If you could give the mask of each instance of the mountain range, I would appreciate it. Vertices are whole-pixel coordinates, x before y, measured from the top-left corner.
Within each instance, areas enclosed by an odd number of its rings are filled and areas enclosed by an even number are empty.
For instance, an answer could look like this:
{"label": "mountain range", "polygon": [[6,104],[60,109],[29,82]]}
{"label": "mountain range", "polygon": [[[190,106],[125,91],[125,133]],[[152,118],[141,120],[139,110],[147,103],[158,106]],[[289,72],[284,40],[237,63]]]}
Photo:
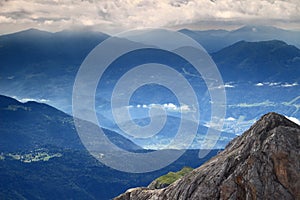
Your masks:
{"label": "mountain range", "polygon": [[[215,30],[201,31],[185,29],[178,31],[196,40],[206,49],[218,68],[223,79],[226,93],[226,115],[218,142],[205,158],[199,158],[198,154],[208,129],[214,125],[210,123],[211,100],[209,92],[202,76],[185,60],[171,53],[157,49],[148,49],[131,52],[116,59],[105,72],[99,83],[95,96],[95,111],[105,134],[110,141],[124,150],[139,153],[154,151],[169,144],[176,133],[180,120],[185,120],[191,127],[195,125],[195,121],[181,118],[180,108],[187,108],[187,112],[192,112],[193,105],[181,105],[178,101],[176,95],[166,88],[153,84],[138,88],[130,99],[128,108],[133,121],[143,127],[150,123],[149,111],[152,105],[166,108],[167,122],[159,133],[150,140],[132,137],[120,129],[113,119],[111,108],[111,97],[115,84],[126,72],[136,66],[148,63],[159,63],[170,66],[182,75],[194,89],[200,105],[200,123],[193,143],[178,160],[164,168],[153,172],[138,174],[121,172],[104,165],[90,154],[82,143],[76,130],[75,121],[94,130],[100,128],[86,119],[72,118],[72,94],[75,78],[82,63],[91,50],[110,36],[104,33],[88,31],[64,31],[53,33],[32,29],[0,36],[0,178],[0,199],[110,199],[131,188],[142,186],[146,188],[131,189],[116,199],[193,199],[197,198],[218,199],[252,199],[270,198],[299,199],[299,126],[284,117],[299,123],[300,115],[299,109],[300,59],[300,45],[299,32],[261,26],[246,26],[235,30]],[[185,166],[198,168],[164,189],[153,190],[146,187],[150,183],[158,177],[171,171],[178,171]],[[88,145],[100,146],[106,151],[98,152],[100,156],[109,157],[111,149],[107,148],[104,143],[90,139]],[[284,114],[269,113],[257,121],[259,116],[270,111]],[[123,126],[130,123],[129,119],[122,119]],[[227,145],[226,149],[220,153],[219,151]]]}
{"label": "mountain range", "polygon": [[[135,187],[139,185],[147,185],[156,178],[170,171],[176,171],[187,165],[193,167],[197,167],[213,156],[217,154],[218,150],[213,150],[204,158],[200,159],[198,156],[198,150],[188,150],[174,163],[162,169],[149,173],[138,174],[121,172],[106,166],[100,162],[89,153],[82,144],[75,127],[73,117],[55,108],[43,103],[33,102],[22,103],[12,98],[0,95],[0,175],[1,179],[0,186],[0,199],[111,199],[131,187]],[[107,137],[114,143],[125,150],[136,152],[147,152],[126,138],[113,131],[103,129]],[[82,123],[88,126],[95,127],[95,125],[83,120]],[[110,156],[106,152],[102,152],[102,156]],[[100,142],[95,145],[102,145]],[[107,148],[107,152],[111,150]]]}
{"label": "mountain range", "polygon": [[[83,146],[75,128],[73,117],[70,116],[46,104],[31,102],[22,103],[12,98],[0,95],[0,114],[1,122],[0,127],[1,131],[0,152],[11,151],[25,151],[42,148],[46,145],[54,146],[58,148],[68,148],[76,150],[83,150]],[[132,151],[143,149],[124,137],[112,131],[103,129],[107,137],[114,143],[124,149]],[[85,121],[81,123],[87,123],[91,126],[97,126]]]}
{"label": "mountain range", "polygon": [[211,54],[221,73],[224,81],[228,82],[232,81],[239,82],[246,82],[251,81],[252,83],[265,82],[299,82],[300,67],[300,49],[292,45],[288,45],[284,42],[276,40],[270,40],[272,41],[249,42],[241,41],[229,46],[215,53]]}
{"label": "mountain range", "polygon": [[0,58],[1,72],[0,81],[2,86],[0,93],[9,96],[14,96],[22,98],[45,99],[53,99],[52,105],[70,113],[71,109],[71,95],[73,83],[78,69],[84,59],[91,50],[98,44],[107,38],[108,34],[86,31],[65,31],[54,33],[47,32],[34,29],[27,30],[7,35],[0,36]]}
{"label": "mountain range", "polygon": [[[300,56],[296,33],[271,27],[249,26],[232,31],[215,30],[209,31],[193,31],[194,36],[187,34],[201,43],[205,48],[216,47],[214,51],[209,51],[223,78],[227,99],[227,114],[223,133],[240,134],[245,130],[264,113],[274,111],[281,113],[289,117],[300,119],[299,106],[299,60]],[[74,81],[78,70],[85,56],[97,45],[110,36],[105,33],[84,31],[79,32],[65,31],[52,33],[31,29],[21,32],[0,36],[0,64],[1,68],[0,83],[0,94],[13,97],[23,102],[32,100],[47,103],[67,113],[72,114],[72,93]],[[151,62],[160,63],[174,67],[190,82],[196,92],[201,108],[201,126],[209,126],[210,114],[210,97],[202,77],[193,70],[191,66],[183,60],[161,51],[144,50],[144,51],[132,52],[131,57],[122,57],[114,62],[101,82],[106,84],[104,90],[97,90],[95,107],[98,117],[102,119],[102,126],[126,136],[123,132],[117,129],[111,113],[111,93],[115,83],[130,67]],[[148,108],[144,109],[141,105],[154,103],[163,105],[171,103],[179,106],[174,95],[163,88],[149,86],[136,92],[132,98],[129,106],[133,106],[130,113],[136,120],[142,120],[148,117]],[[221,42],[212,43],[206,47],[205,42],[212,41],[216,38],[226,41],[226,45],[217,47]],[[174,117],[179,117],[177,112],[167,113]],[[180,30],[184,32],[188,30]],[[200,146],[199,142],[196,146]]]}
{"label": "mountain range", "polygon": [[[162,149],[166,148],[170,143],[177,133],[178,128],[181,121],[180,117],[168,116],[166,123],[164,126],[155,136],[146,138],[137,138],[130,135],[124,133],[125,136],[136,144],[143,147],[147,149],[153,149],[151,148],[158,149],[156,148]],[[192,143],[189,148],[192,149],[201,149],[201,145],[198,144],[203,144],[205,138],[213,140],[214,135],[206,135],[209,127],[202,125],[198,125],[198,129],[194,139]],[[229,133],[222,131],[218,140],[214,146],[214,149],[220,149],[224,148],[229,141],[230,141],[237,136],[233,133]],[[148,123],[150,119],[148,118],[140,118],[134,121],[141,126]],[[195,121],[188,120],[182,119],[183,123],[187,126],[197,126]],[[112,130],[117,130],[118,133],[122,131],[113,125]],[[122,125],[126,127],[129,122],[125,121]],[[179,148],[181,147],[176,147]]]}
{"label": "mountain range", "polygon": [[244,40],[250,42],[254,42],[272,40],[280,40],[285,42],[291,45],[295,45],[298,49],[300,46],[299,31],[286,30],[270,26],[254,26],[248,25],[250,26],[244,26],[240,28],[233,30],[229,31],[225,30],[207,30],[203,31],[195,30],[183,29],[178,31],[189,36],[200,43],[206,50],[210,53],[216,52],[220,50],[237,42]]}
{"label": "mountain range", "polygon": [[120,200],[173,199],[292,199],[300,199],[299,189],[300,185],[299,163],[300,151],[300,126],[290,121],[283,116],[276,113],[268,113],[259,120],[248,130],[240,136],[231,141],[223,151],[198,168],[189,173],[182,178],[165,188],[161,189],[140,188],[130,189],[125,193],[115,198],[115,200]]}

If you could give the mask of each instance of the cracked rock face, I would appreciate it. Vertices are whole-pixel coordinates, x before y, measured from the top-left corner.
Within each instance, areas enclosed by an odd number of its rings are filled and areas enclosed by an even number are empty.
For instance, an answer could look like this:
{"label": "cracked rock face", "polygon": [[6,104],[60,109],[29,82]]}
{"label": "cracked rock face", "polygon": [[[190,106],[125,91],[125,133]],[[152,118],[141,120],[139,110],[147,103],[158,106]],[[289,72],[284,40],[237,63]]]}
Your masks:
{"label": "cracked rock face", "polygon": [[172,184],[166,188],[161,189],[137,188],[128,190],[127,192],[115,198],[115,200],[142,200],[151,199],[155,200],[176,199],[180,200],[189,199],[264,199],[283,199],[287,200],[292,199],[300,200],[300,126],[290,121],[283,116],[275,113],[267,113],[247,131],[242,135],[232,140],[222,152],[186,176]]}

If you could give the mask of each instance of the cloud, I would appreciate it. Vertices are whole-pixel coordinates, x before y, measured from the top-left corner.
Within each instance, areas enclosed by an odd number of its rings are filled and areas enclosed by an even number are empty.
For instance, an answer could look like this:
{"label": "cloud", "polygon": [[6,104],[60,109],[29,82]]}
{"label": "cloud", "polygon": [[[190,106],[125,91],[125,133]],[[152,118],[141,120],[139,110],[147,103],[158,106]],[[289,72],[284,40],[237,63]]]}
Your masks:
{"label": "cloud", "polygon": [[266,21],[270,24],[280,23],[285,24],[292,23],[297,24],[300,20],[299,14],[300,4],[299,0],[263,0],[259,1],[247,0],[217,0],[213,1],[205,0],[124,0],[120,1],[102,0],[21,0],[10,0],[1,2],[0,20],[2,31],[12,31],[16,29],[32,27],[49,30],[58,30],[83,26],[92,26],[107,32],[112,31],[120,31],[134,28],[155,27],[182,27],[195,24],[210,24],[212,23],[225,24],[225,23],[239,25],[244,22],[261,22]]}
{"label": "cloud", "polygon": [[214,87],[210,87],[210,89],[216,89],[231,88],[235,88],[235,85],[231,82],[227,83],[225,83],[225,84]]}
{"label": "cloud", "polygon": [[265,86],[270,86],[271,87],[276,86],[280,86],[281,83],[279,82],[262,82],[264,83],[260,82],[254,85],[258,87]]}
{"label": "cloud", "polygon": [[0,16],[0,23],[16,23],[16,21],[10,17],[2,16]]}
{"label": "cloud", "polygon": [[267,101],[254,103],[241,103],[234,105],[229,105],[229,107],[238,107],[243,108],[258,107],[262,107],[260,106],[264,107],[271,106],[276,106],[276,104],[275,103],[268,100]]}
{"label": "cloud", "polygon": [[254,85],[260,87],[264,85],[263,83],[258,83]]}
{"label": "cloud", "polygon": [[166,110],[166,111],[173,112],[193,112],[193,109],[189,106],[185,104],[183,104],[180,106],[178,106],[172,103],[166,103],[164,104],[151,104],[147,105],[145,104],[141,105],[141,104],[136,105],[136,108],[142,108],[146,109],[157,108],[162,108]]}
{"label": "cloud", "polygon": [[43,99],[29,98],[17,98],[16,96],[12,97],[23,103],[31,101],[42,103],[46,103],[50,101],[51,100],[45,99],[41,98]]}
{"label": "cloud", "polygon": [[275,82],[262,82],[264,83],[258,82],[260,83],[256,83],[255,86],[260,87],[264,86],[275,87],[285,87],[283,88],[288,87],[294,87],[300,85],[296,82],[292,83],[289,83],[285,82],[287,83]]}
{"label": "cloud", "polygon": [[300,120],[294,117],[290,117],[286,116],[285,117],[297,124],[300,125]]}
{"label": "cloud", "polygon": [[239,118],[238,119],[231,117],[229,117],[225,119],[222,131],[229,133],[232,133],[236,135],[239,135],[246,131],[248,129],[249,129],[252,124],[257,121],[257,118],[249,119],[247,120],[245,116],[239,116]]}
{"label": "cloud", "polygon": [[189,112],[193,110],[189,107],[190,106],[184,104],[180,106],[176,106],[175,104],[171,103],[166,103],[168,104],[163,104],[163,108],[164,108],[169,111],[180,112]]}
{"label": "cloud", "polygon": [[268,84],[270,85],[268,86],[277,86],[281,84],[278,82],[272,82]]}
{"label": "cloud", "polygon": [[232,117],[228,117],[227,119],[226,117],[226,121],[235,121],[236,119]]}
{"label": "cloud", "polygon": [[280,86],[285,87],[291,87],[298,86],[298,83],[291,83],[293,84],[287,83],[285,83]]}
{"label": "cloud", "polygon": [[234,88],[235,86],[229,83],[225,83],[224,87],[227,88]]}

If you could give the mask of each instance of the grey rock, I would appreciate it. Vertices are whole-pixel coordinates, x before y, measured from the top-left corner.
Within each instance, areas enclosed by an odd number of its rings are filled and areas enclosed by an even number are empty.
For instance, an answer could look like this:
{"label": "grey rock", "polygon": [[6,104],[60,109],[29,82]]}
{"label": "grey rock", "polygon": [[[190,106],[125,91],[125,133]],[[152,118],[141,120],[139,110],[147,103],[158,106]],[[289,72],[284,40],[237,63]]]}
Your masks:
{"label": "grey rock", "polygon": [[228,200],[245,199],[271,199],[300,200],[300,126],[292,122],[281,115],[274,113],[268,113],[259,120],[248,130],[245,133],[231,141],[223,151],[213,158],[181,179],[177,181],[165,188],[161,189],[137,188],[128,190],[127,192],[115,198],[115,200],[155,200],[176,199],[180,200],[191,199],[230,199]]}
{"label": "grey rock", "polygon": [[161,189],[166,187],[170,185],[171,184],[161,183],[156,180],[153,181],[148,185],[149,190],[150,189]]}

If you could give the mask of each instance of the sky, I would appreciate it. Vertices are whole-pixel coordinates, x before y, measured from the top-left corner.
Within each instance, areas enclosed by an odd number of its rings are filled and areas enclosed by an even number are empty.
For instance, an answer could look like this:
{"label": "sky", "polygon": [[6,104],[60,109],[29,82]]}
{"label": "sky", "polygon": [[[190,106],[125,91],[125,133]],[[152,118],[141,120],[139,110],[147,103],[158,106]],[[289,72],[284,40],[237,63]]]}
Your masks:
{"label": "sky", "polygon": [[209,29],[225,29],[230,30],[245,25],[271,25],[287,29],[300,30],[300,0],[155,0],[50,0],[0,0],[0,34],[5,34],[31,28],[35,28],[48,31],[55,32],[67,29],[88,29],[105,32],[110,34],[138,28],[165,28],[176,29],[187,28],[200,30]]}

